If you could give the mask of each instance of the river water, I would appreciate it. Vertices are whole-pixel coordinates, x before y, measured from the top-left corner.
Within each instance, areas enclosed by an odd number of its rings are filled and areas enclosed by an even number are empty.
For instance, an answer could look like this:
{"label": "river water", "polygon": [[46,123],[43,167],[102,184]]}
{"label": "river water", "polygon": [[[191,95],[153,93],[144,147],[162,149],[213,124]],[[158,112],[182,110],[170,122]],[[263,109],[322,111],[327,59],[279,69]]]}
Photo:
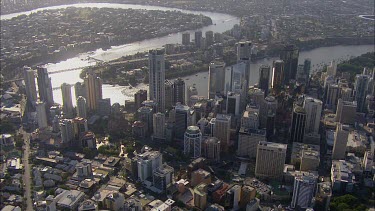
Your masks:
{"label": "river water", "polygon": [[[210,17],[214,24],[200,29],[203,33],[209,30],[220,33],[231,29],[234,25],[239,23],[239,18],[230,15],[218,13],[184,10],[164,7],[127,4],[97,3],[84,3],[82,4],[77,4],[56,6],[36,9],[31,11],[11,14],[1,16],[0,20],[6,20],[21,15],[27,15],[33,12],[44,10],[68,8],[72,6],[77,7],[117,8],[128,9],[130,8],[135,9],[173,11],[179,11],[192,14],[201,14]],[[181,43],[182,32],[166,36],[118,46],[113,46],[107,50],[98,49],[93,53],[90,56],[103,61],[109,61],[124,56],[146,51],[150,49],[157,48],[169,43]],[[316,69],[324,64],[328,64],[332,60],[339,60],[357,56],[370,51],[374,51],[374,46],[370,45],[361,45],[359,46],[338,46],[317,48],[313,50],[300,52],[299,62],[302,63],[305,58],[310,58],[312,62],[312,70]],[[103,85],[103,98],[111,98],[111,103],[119,103],[123,105],[125,101],[132,99],[135,92],[140,89],[147,89],[147,84],[140,84],[136,87],[131,89],[128,87],[107,85]],[[56,63],[47,64],[48,71],[54,71],[73,68],[77,68],[89,66],[94,64],[86,60],[89,54],[85,53],[70,59]],[[79,77],[80,70],[58,73],[50,75],[53,87],[58,87],[65,82],[71,84],[82,81]],[[195,75],[184,77],[187,86],[195,84],[198,90],[198,94],[207,96],[207,92],[208,72],[203,72]],[[251,65],[250,84],[252,85],[257,82],[259,73],[258,72],[259,68],[262,64],[266,64],[270,65],[275,58],[260,60],[255,62]],[[53,92],[55,102],[62,104],[61,90],[57,89]],[[190,30],[192,40],[196,30]],[[75,94],[72,89],[72,94],[74,99]]]}

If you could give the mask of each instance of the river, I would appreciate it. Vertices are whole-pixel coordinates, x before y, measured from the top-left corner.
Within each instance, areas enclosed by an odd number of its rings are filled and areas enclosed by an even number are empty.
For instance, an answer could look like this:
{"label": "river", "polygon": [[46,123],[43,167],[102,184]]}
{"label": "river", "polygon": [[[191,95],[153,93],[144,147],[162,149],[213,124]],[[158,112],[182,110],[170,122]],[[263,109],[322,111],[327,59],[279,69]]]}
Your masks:
{"label": "river", "polygon": [[[60,9],[70,7],[85,7],[135,9],[174,11],[172,10],[193,14],[201,14],[210,17],[214,24],[200,29],[203,33],[209,30],[220,33],[231,29],[235,24],[239,24],[239,18],[226,14],[209,12],[184,10],[164,7],[127,4],[97,3],[84,3],[77,4],[65,5],[41,8],[26,12],[2,15],[0,19],[5,20],[21,15],[27,15],[31,13],[43,10]],[[181,37],[183,32],[173,34],[158,38],[150,39],[118,46],[113,46],[107,50],[98,49],[90,56],[103,61],[109,61],[120,57],[137,53],[160,47],[168,43],[181,43]],[[310,58],[312,62],[313,70],[319,65],[326,64],[333,60],[346,59],[357,56],[370,51],[374,51],[374,46],[370,45],[362,45],[358,46],[338,46],[317,48],[313,50],[300,52],[299,60],[301,64],[305,58]],[[140,83],[137,87],[130,89],[128,87],[107,85],[103,85],[103,98],[111,98],[111,103],[119,103],[123,105],[125,101],[132,99],[135,92],[140,89],[147,89],[147,85]],[[85,53],[70,59],[56,63],[47,64],[48,71],[54,71],[66,69],[84,67],[92,65],[89,61],[85,60],[89,54]],[[50,75],[53,87],[58,87],[65,82],[72,84],[82,80],[79,77],[81,70],[58,73]],[[203,72],[195,75],[184,77],[187,86],[189,85],[196,84],[199,95],[207,96],[207,92],[208,72]],[[261,64],[271,64],[275,57],[254,62],[251,66],[250,84],[255,84],[258,79],[258,70]],[[57,89],[53,92],[55,102],[62,104],[61,90]],[[196,30],[189,30],[192,39]],[[74,99],[75,94],[72,89],[72,94]]]}

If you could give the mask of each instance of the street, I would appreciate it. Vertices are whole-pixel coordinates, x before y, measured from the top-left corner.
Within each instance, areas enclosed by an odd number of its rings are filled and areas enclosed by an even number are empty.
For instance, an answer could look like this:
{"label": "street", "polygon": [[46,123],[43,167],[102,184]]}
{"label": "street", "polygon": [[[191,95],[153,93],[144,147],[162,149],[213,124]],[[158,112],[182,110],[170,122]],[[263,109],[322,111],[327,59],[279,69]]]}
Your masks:
{"label": "street", "polygon": [[23,158],[24,172],[23,179],[25,191],[25,195],[24,196],[26,199],[26,211],[31,211],[33,210],[33,206],[31,196],[31,182],[30,167],[29,162],[30,144],[30,140],[29,136],[31,136],[21,128],[20,131],[21,134],[23,134],[24,143],[23,152]]}

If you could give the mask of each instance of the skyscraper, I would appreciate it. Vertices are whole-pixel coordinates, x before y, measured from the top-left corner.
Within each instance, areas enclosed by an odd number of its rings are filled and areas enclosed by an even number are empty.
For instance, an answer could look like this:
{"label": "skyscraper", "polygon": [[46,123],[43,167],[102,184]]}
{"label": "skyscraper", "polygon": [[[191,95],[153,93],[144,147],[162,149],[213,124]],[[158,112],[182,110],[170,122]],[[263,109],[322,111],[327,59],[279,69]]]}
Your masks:
{"label": "skyscraper", "polygon": [[284,61],[280,60],[277,60],[273,62],[272,79],[272,80],[271,84],[273,89],[280,89],[284,84],[285,71],[284,70]]}
{"label": "skyscraper", "polygon": [[72,86],[66,83],[63,83],[61,86],[62,95],[63,103],[63,107],[64,115],[69,118],[71,118],[73,117],[74,109],[72,102],[71,87]]}
{"label": "skyscraper", "polygon": [[202,46],[202,31],[196,31],[195,34],[195,38],[194,36],[195,42],[195,47],[197,48],[201,48]]}
{"label": "skyscraper", "polygon": [[227,96],[226,105],[226,113],[228,114],[232,114],[236,116],[240,115],[240,94],[237,94],[232,92],[228,92]]}
{"label": "skyscraper", "polygon": [[214,137],[210,137],[206,139],[203,144],[203,153],[206,158],[212,160],[216,161],[220,161],[221,145],[220,140]]}
{"label": "skyscraper", "polygon": [[207,47],[213,44],[214,42],[214,35],[213,31],[206,31],[205,33],[206,43]]}
{"label": "skyscraper", "polygon": [[187,95],[185,100],[186,100],[188,106],[192,106],[192,104],[190,102],[190,97],[194,95],[198,95],[198,92],[196,87],[194,83],[193,86],[188,86],[187,91]]}
{"label": "skyscraper", "polygon": [[155,101],[157,104],[159,113],[160,112],[164,112],[165,110],[165,66],[164,53],[164,49],[158,49],[154,50],[150,50],[149,53],[149,91],[150,99]]}
{"label": "skyscraper", "polygon": [[214,127],[213,135],[220,140],[221,140],[223,150],[227,150],[230,145],[231,145],[230,140],[230,134],[231,116],[229,115],[221,114],[217,114]]}
{"label": "skyscraper", "polygon": [[37,100],[37,96],[35,80],[35,71],[33,70],[29,67],[25,66],[24,69],[24,77],[25,87],[27,99],[30,103],[35,103]]}
{"label": "skyscraper", "polygon": [[167,79],[165,81],[165,108],[168,110],[172,108],[176,103],[173,102],[175,101],[174,98],[175,97],[174,90],[173,82]]}
{"label": "skyscraper", "polygon": [[146,126],[145,133],[148,135],[152,134],[153,126],[153,110],[152,108],[143,106],[144,107],[140,107],[137,111],[137,120],[138,120],[142,121],[145,125]]}
{"label": "skyscraper", "polygon": [[80,95],[81,96],[85,98],[86,100],[86,91],[85,86],[83,82],[78,82],[76,83],[75,83],[74,87],[75,93],[75,95],[76,101]]}
{"label": "skyscraper", "polygon": [[270,66],[266,65],[262,65],[259,70],[259,80],[258,87],[264,91],[266,97],[268,94],[269,87],[270,75]]}
{"label": "skyscraper", "polygon": [[317,178],[315,176],[311,175],[297,175],[295,177],[293,189],[293,195],[291,204],[291,208],[298,210],[308,208],[312,206],[312,200],[314,196],[317,182]]}
{"label": "skyscraper", "polygon": [[291,135],[291,141],[294,142],[303,142],[304,134],[305,134],[306,120],[306,110],[302,107],[296,104],[295,103],[293,110],[292,116]]}
{"label": "skyscraper", "polygon": [[261,128],[265,128],[267,124],[267,120],[269,113],[276,114],[277,107],[278,103],[276,98],[273,96],[270,95],[266,97],[261,101],[260,108],[260,126]]}
{"label": "skyscraper", "polygon": [[350,129],[349,125],[345,125],[340,123],[338,123],[336,127],[336,130],[334,136],[334,143],[332,153],[332,160],[338,160],[345,159],[346,153],[346,148],[348,140]]}
{"label": "skyscraper", "polygon": [[241,42],[237,43],[237,62],[241,61],[245,62],[247,66],[246,69],[245,74],[245,78],[247,83],[245,87],[247,88],[249,87],[250,73],[251,54],[252,52],[252,43],[249,41],[243,41],[245,42]]}
{"label": "skyscraper", "polygon": [[357,112],[365,112],[366,108],[365,109],[365,104],[368,87],[368,84],[370,80],[370,77],[367,75],[360,74],[362,75],[356,75],[355,82],[355,99],[357,102]]}
{"label": "skyscraper", "polygon": [[86,78],[85,76],[84,82],[86,93],[86,98],[87,106],[91,112],[97,110],[98,104],[98,100],[102,99],[102,82],[101,78],[97,77],[94,73],[87,73]]}
{"label": "skyscraper", "polygon": [[186,32],[182,34],[182,45],[189,45],[190,43],[190,33]]}
{"label": "skyscraper", "polygon": [[327,107],[333,109],[331,110],[336,111],[337,104],[340,90],[338,85],[336,84],[329,84],[327,90],[326,98],[326,102],[325,102]]}
{"label": "skyscraper", "polygon": [[286,156],[287,146],[286,144],[282,144],[270,142],[261,141],[258,145],[257,150],[256,164],[255,169],[255,173],[256,177],[263,178],[282,179],[283,172]]}
{"label": "skyscraper", "polygon": [[38,79],[38,83],[39,97],[41,101],[46,102],[46,108],[48,108],[53,105],[54,101],[53,100],[53,94],[52,89],[51,78],[48,77],[48,72],[46,68],[39,66],[37,67]]}
{"label": "skyscraper", "polygon": [[74,130],[73,123],[71,119],[62,119],[60,123],[60,128],[61,134],[62,144],[66,146],[67,145],[72,145],[72,143],[74,139]]}
{"label": "skyscraper", "polygon": [[208,98],[211,99],[215,98],[215,95],[219,94],[223,94],[224,89],[225,77],[225,63],[220,61],[214,61],[210,63],[209,68],[209,73]]}
{"label": "skyscraper", "polygon": [[299,52],[298,48],[295,47],[297,46],[291,45],[286,45],[280,54],[280,59],[284,61],[285,65],[284,66],[284,84],[288,84],[291,79],[295,79],[297,71],[298,62]]}
{"label": "skyscraper", "polygon": [[46,106],[45,108],[46,104],[45,102],[37,101],[36,104],[37,120],[39,129],[40,128],[46,128],[48,126],[47,119]]}
{"label": "skyscraper", "polygon": [[322,109],[322,101],[319,100],[311,97],[305,97],[303,106],[306,112],[306,122],[305,133],[307,134],[311,133],[318,134],[319,132],[320,121]]}
{"label": "skyscraper", "polygon": [[185,155],[193,158],[197,158],[201,156],[202,136],[202,134],[200,130],[197,126],[189,126],[186,130],[184,134],[184,153]]}
{"label": "skyscraper", "polygon": [[156,139],[160,140],[161,139],[165,139],[165,115],[162,113],[158,112],[158,113],[153,114],[153,138]]}
{"label": "skyscraper", "polygon": [[137,160],[137,170],[138,180],[142,182],[146,180],[148,178],[152,177],[154,171],[161,166],[162,166],[162,154],[158,151],[147,151],[145,152],[137,155],[135,159]]}
{"label": "skyscraper", "polygon": [[195,125],[196,120],[195,118],[195,114],[194,110],[187,106],[179,103],[177,103],[174,110],[175,114],[175,135],[176,139],[183,140],[185,131],[188,126]]}
{"label": "skyscraper", "polygon": [[141,103],[147,100],[147,90],[138,90],[134,95],[135,108],[138,109],[143,105],[140,104],[143,104]]}
{"label": "skyscraper", "polygon": [[87,118],[87,110],[86,99],[84,97],[80,96],[77,98],[76,105],[77,117]]}
{"label": "skyscraper", "polygon": [[353,125],[355,124],[356,116],[357,104],[354,100],[354,102],[350,102],[339,99],[338,102],[336,113],[336,121],[343,124],[348,124]]}
{"label": "skyscraper", "polygon": [[174,96],[173,98],[174,100],[174,104],[176,104],[178,102],[185,104],[185,83],[183,79],[179,78],[175,80],[173,84],[174,94],[173,92]]}
{"label": "skyscraper", "polygon": [[246,87],[247,83],[246,78],[246,71],[247,65],[245,62],[241,61],[236,64],[226,67],[226,73],[229,73],[229,77],[225,76],[225,89],[226,93],[229,91],[234,92],[240,94],[242,94],[243,87]]}
{"label": "skyscraper", "polygon": [[264,129],[260,129],[250,128],[241,127],[239,132],[238,141],[237,155],[240,156],[245,156],[251,158],[256,158],[257,152],[257,148],[260,141],[266,141],[266,132]]}

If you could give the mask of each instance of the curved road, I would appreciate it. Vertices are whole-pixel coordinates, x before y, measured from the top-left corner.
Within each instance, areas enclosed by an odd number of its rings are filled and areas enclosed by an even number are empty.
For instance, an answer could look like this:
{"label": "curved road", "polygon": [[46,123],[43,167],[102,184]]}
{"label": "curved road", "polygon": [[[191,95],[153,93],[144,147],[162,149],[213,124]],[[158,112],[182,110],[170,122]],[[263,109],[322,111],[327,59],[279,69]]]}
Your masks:
{"label": "curved road", "polygon": [[24,143],[23,150],[23,159],[24,171],[23,178],[25,193],[24,191],[24,196],[26,199],[26,211],[32,211],[33,209],[33,205],[31,197],[31,171],[29,162],[30,144],[30,138],[29,140],[30,135],[21,128],[20,131],[21,134],[23,134]]}

